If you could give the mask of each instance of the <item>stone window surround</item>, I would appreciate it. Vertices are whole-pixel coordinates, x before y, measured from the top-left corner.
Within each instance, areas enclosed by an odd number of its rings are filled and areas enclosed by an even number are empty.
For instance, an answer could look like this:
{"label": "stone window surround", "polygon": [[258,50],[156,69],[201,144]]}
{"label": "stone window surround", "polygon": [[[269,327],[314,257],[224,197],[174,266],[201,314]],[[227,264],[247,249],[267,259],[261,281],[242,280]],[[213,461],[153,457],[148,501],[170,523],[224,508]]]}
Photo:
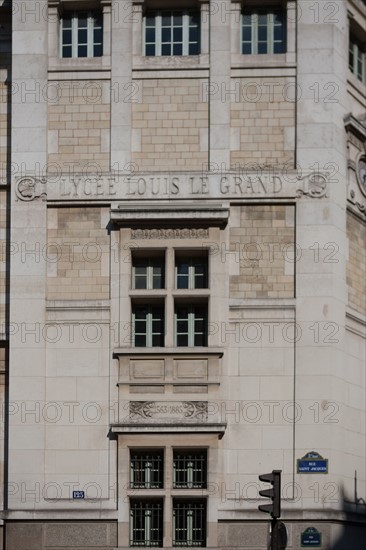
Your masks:
{"label": "stone window surround", "polygon": [[[186,497],[207,499],[207,512],[206,523],[207,527],[215,522],[217,513],[214,503],[218,495],[210,496],[210,477],[220,470],[219,464],[218,445],[219,433],[203,433],[193,427],[183,433],[172,433],[170,425],[170,432],[156,433],[149,427],[149,433],[144,432],[140,433],[127,433],[116,427],[112,431],[118,435],[118,475],[120,482],[120,487],[126,489],[121,496],[123,504],[127,512],[130,498],[164,498],[164,520],[163,547],[172,547],[172,531],[173,521],[172,512],[173,498],[182,498]],[[137,450],[140,449],[164,449],[164,459],[165,463],[164,474],[164,489],[130,489],[129,485],[130,449]],[[173,489],[173,449],[183,449],[190,450],[207,449],[207,489]],[[214,529],[207,528],[206,547],[216,547],[216,534]],[[129,537],[129,515],[123,514],[126,519],[125,527],[120,531],[121,540]]]}
{"label": "stone window surround", "polygon": [[[49,22],[48,29],[48,44],[49,64],[52,68],[61,69],[76,68],[89,69],[94,71],[106,67],[110,67],[111,49],[111,16],[112,12],[111,8],[112,0],[89,0],[86,2],[82,2],[75,0],[49,0],[48,9]],[[65,8],[69,11],[76,11],[81,10],[93,11],[93,9],[101,10],[103,14],[103,56],[99,57],[79,58],[60,58],[60,27],[59,23],[61,14]]]}
{"label": "stone window surround", "polygon": [[[149,69],[163,70],[170,69],[199,69],[207,68],[209,63],[210,3],[206,0],[198,0],[201,12],[201,54],[197,56],[174,56],[170,58],[165,56],[145,57],[143,53],[143,13],[146,0],[132,0],[133,4],[133,68],[138,70]],[[291,65],[295,63],[296,50],[295,46],[296,32],[296,2],[292,0],[284,0],[287,6],[287,27],[286,31],[287,41],[287,50],[285,54],[248,55],[244,57],[241,53],[241,14],[244,3],[232,0],[231,5],[231,56],[233,67],[242,67],[244,58],[246,66],[281,66],[285,63]],[[270,2],[273,7],[284,4],[280,1]],[[171,3],[163,0],[164,7],[171,7]]]}

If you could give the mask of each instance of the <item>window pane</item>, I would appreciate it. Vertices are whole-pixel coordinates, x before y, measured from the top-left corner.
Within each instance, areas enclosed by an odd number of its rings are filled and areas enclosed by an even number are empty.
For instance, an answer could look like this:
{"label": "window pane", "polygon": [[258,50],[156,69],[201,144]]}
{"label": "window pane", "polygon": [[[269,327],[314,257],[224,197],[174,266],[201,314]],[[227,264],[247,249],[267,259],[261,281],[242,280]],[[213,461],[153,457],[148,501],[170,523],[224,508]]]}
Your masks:
{"label": "window pane", "polygon": [[63,44],[68,45],[72,43],[72,31],[70,30],[63,30],[62,34],[62,38]]}
{"label": "window pane", "polygon": [[85,45],[78,47],[78,57],[87,57],[87,46]]}
{"label": "window pane", "polygon": [[170,27],[172,23],[172,19],[170,14],[166,14],[162,16],[162,26],[165,27],[167,26]]}
{"label": "window pane", "polygon": [[146,347],[146,336],[144,335],[139,335],[135,334],[135,346],[138,347]]}
{"label": "window pane", "polygon": [[252,54],[252,48],[250,43],[245,43],[243,44],[242,53],[245,54]]}
{"label": "window pane", "polygon": [[145,17],[145,25],[151,27],[155,27],[155,15],[151,14],[147,14]]}
{"label": "window pane", "polygon": [[71,17],[63,17],[62,20],[62,25],[63,29],[71,29],[72,24],[71,19]]}
{"label": "window pane", "polygon": [[173,17],[173,22],[175,26],[177,25],[181,25],[183,24],[183,20],[182,15],[176,13]]}
{"label": "window pane", "polygon": [[81,44],[87,44],[87,30],[85,29],[79,29],[78,32],[78,43]]}
{"label": "window pane", "polygon": [[261,26],[267,26],[267,14],[259,14],[258,17],[258,25]]}
{"label": "window pane", "polygon": [[145,41],[148,42],[155,42],[155,28],[147,28],[146,30]]}
{"label": "window pane", "polygon": [[284,47],[283,43],[279,42],[276,42],[274,45],[273,49],[274,53],[284,53]]}
{"label": "window pane", "polygon": [[258,43],[258,53],[261,54],[266,54],[267,52],[267,44],[266,42],[260,43]]}
{"label": "window pane", "polygon": [[194,43],[189,45],[189,55],[199,55],[200,53],[200,48],[198,43]]}
{"label": "window pane", "polygon": [[87,28],[87,17],[84,16],[82,17],[79,16],[78,19],[78,28]]}
{"label": "window pane", "polygon": [[64,46],[62,49],[62,57],[67,58],[71,58],[72,56],[72,47],[70,46]]}
{"label": "window pane", "polygon": [[266,41],[267,39],[267,27],[260,26],[258,29],[258,40],[261,41]]}
{"label": "window pane", "polygon": [[99,57],[103,55],[103,48],[101,44],[96,44],[94,47],[94,57]]}
{"label": "window pane", "polygon": [[243,41],[245,41],[250,42],[252,38],[252,31],[251,27],[243,27]]}
{"label": "window pane", "polygon": [[183,51],[182,48],[182,44],[174,44],[173,47],[173,55],[182,55]]}
{"label": "window pane", "polygon": [[171,29],[169,28],[163,28],[162,31],[162,42],[170,42],[171,40]]}
{"label": "window pane", "polygon": [[162,55],[171,55],[171,45],[170,43],[168,44],[162,44]]}
{"label": "window pane", "polygon": [[173,40],[176,42],[181,42],[183,37],[182,30],[183,32],[182,28],[174,28],[173,31]]}
{"label": "window pane", "polygon": [[94,29],[94,42],[100,44],[98,43],[102,43],[102,29]]}
{"label": "window pane", "polygon": [[155,56],[155,45],[153,44],[146,44],[145,51],[145,55],[148,56]]}
{"label": "window pane", "polygon": [[278,41],[276,40],[282,41],[283,39],[283,28],[279,26],[275,26],[274,29],[274,40]]}
{"label": "window pane", "polygon": [[188,347],[188,335],[178,334],[177,337],[177,346],[180,347]]}

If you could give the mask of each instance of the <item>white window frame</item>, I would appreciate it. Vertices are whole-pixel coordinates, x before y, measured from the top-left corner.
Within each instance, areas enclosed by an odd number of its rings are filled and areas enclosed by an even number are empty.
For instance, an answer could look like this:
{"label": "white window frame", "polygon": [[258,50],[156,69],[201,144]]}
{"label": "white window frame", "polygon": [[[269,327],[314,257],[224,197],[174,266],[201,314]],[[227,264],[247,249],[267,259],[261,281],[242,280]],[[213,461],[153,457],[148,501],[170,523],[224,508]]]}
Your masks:
{"label": "white window frame", "polygon": [[[282,54],[286,53],[287,48],[286,27],[286,12],[281,9],[267,9],[257,10],[253,10],[242,12],[241,23],[241,51],[242,55],[280,55],[274,52],[274,46],[275,42],[274,37],[274,29],[276,25],[274,23],[274,15],[279,12],[282,13],[283,19],[283,38],[282,42],[283,46],[283,50]],[[262,54],[258,54],[258,46],[259,38],[258,34],[259,24],[259,15],[267,15],[267,52]],[[251,52],[250,54],[242,52],[244,43],[250,43],[243,40],[244,15],[251,15],[251,24],[250,26],[252,30],[251,37]]]}
{"label": "white window frame", "polygon": [[[134,539],[134,535],[136,534],[136,528],[134,528],[134,520],[136,519],[133,512],[138,512],[130,505],[130,546],[135,547],[135,546],[144,547],[159,547],[158,544],[151,544],[152,540],[152,509],[148,509],[148,508],[144,510],[144,540],[145,544],[142,544]],[[164,504],[163,499],[155,502],[160,505],[161,509],[160,513],[163,518],[164,510]],[[163,539],[164,531],[164,522],[162,522],[162,526],[159,525],[159,531],[162,527],[162,531],[158,533],[160,534],[159,538]],[[152,505],[154,502],[147,499],[141,498],[142,503],[149,501]]]}
{"label": "white window frame", "polygon": [[[195,332],[195,325],[196,317],[194,309],[196,307],[206,307],[206,317],[203,319],[207,326],[208,318],[208,303],[201,304],[199,303],[195,303],[187,305],[177,303],[174,309],[174,321],[175,343],[176,347],[196,347],[195,338],[196,334],[202,334]],[[178,318],[176,308],[178,307],[187,307],[189,311],[188,312],[188,333],[178,333],[177,328]],[[188,334],[188,346],[178,346],[178,334]],[[207,342],[207,330],[204,334]]]}
{"label": "white window frame", "polygon": [[[138,333],[139,335],[143,334],[146,338],[146,348],[151,347],[161,347],[159,346],[153,346],[153,335],[161,333],[153,333],[152,331],[153,321],[157,319],[153,315],[153,308],[157,307],[161,308],[162,312],[162,318],[165,327],[165,320],[164,303],[160,304],[144,304],[148,310],[146,317],[146,333]],[[141,304],[133,304],[132,313],[132,327],[133,345],[136,347],[135,340],[136,333],[135,328],[135,307],[137,307]],[[164,333],[163,338],[164,340]]]}
{"label": "white window frame", "polygon": [[[60,17],[60,23],[59,32],[60,36],[59,45],[59,54],[62,59],[63,57],[63,46],[72,46],[72,54],[71,58],[78,58],[82,59],[86,57],[79,57],[78,52],[79,43],[78,40],[78,33],[79,27],[78,22],[80,17],[87,17],[87,58],[94,57],[94,47],[97,43],[94,43],[94,30],[100,27],[95,27],[94,22],[96,12],[91,11],[87,12],[73,12],[71,15],[71,44],[63,44],[63,26],[64,18]],[[102,56],[103,54],[103,19],[101,28],[102,39],[101,43],[102,49]]]}
{"label": "white window frame", "polygon": [[[365,83],[366,81],[366,52],[360,48],[360,41],[356,39],[352,33],[349,39],[349,52],[353,54],[353,62],[352,66],[349,62],[349,69],[352,73],[360,82]],[[361,60],[361,75],[359,75],[358,65]]]}
{"label": "white window frame", "polygon": [[[187,262],[189,262],[188,275],[188,286],[185,290],[190,290],[198,288],[204,290],[202,289],[208,288],[208,258],[206,257],[203,258],[198,256],[191,257],[187,257]],[[197,257],[198,260],[202,260],[206,262],[206,267],[207,287],[195,287],[196,266],[194,265],[194,261]],[[175,265],[175,286],[178,290],[180,288],[178,285],[178,267],[177,263],[184,257],[180,256],[176,256]]]}
{"label": "white window frame", "polygon": [[[193,13],[200,13],[196,10],[154,10],[149,13],[155,15],[155,55],[151,57],[157,57],[161,56],[166,57],[177,55],[172,53],[174,44],[173,36],[170,44],[171,50],[171,54],[162,54],[162,15],[170,13],[168,14],[178,13],[182,15],[182,54],[178,56],[184,56],[195,55],[193,54],[189,54],[189,16]],[[146,18],[144,15],[143,22],[143,48],[144,56],[146,56]],[[199,22],[199,41],[198,39],[199,51],[201,41],[200,37],[201,31],[201,22]]]}
{"label": "white window frame", "polygon": [[[133,263],[132,270],[132,288],[137,290],[155,290],[162,289],[166,286],[164,285],[155,289],[154,289],[153,285],[154,273],[153,275],[154,263],[155,258],[159,262],[160,262],[163,268],[162,277],[164,283],[165,281],[165,257],[164,256],[153,258],[150,257],[146,259],[146,288],[136,288],[136,265]],[[138,260],[143,261],[143,258],[138,257],[133,259],[133,261]]]}

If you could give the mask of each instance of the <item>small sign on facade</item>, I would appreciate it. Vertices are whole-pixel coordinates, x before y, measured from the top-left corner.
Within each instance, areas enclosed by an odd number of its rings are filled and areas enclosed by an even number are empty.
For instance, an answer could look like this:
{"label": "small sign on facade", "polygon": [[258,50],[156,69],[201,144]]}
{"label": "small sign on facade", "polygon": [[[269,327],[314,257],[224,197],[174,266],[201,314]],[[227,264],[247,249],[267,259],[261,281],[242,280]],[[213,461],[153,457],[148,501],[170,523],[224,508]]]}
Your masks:
{"label": "small sign on facade", "polygon": [[328,459],[323,458],[319,453],[313,451],[308,453],[301,458],[297,460],[297,474],[310,473],[318,474],[321,473],[328,473]]}
{"label": "small sign on facade", "polygon": [[301,533],[301,547],[320,547],[321,545],[321,534],[317,529],[313,527],[308,527],[305,531]]}
{"label": "small sign on facade", "polygon": [[73,499],[84,499],[85,497],[85,492],[83,491],[73,491]]}

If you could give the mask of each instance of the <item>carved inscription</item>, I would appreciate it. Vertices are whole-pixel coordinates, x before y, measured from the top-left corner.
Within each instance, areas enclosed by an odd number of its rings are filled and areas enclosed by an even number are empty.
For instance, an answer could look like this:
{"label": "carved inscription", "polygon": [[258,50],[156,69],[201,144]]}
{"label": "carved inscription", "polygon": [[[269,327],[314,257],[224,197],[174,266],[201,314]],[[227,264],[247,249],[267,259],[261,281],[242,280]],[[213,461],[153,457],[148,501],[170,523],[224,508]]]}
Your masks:
{"label": "carved inscription", "polygon": [[177,422],[198,421],[203,422],[207,421],[208,407],[207,402],[190,402],[186,401],[180,402],[166,402],[150,401],[136,402],[130,402],[129,415],[131,420],[140,420],[172,422]]}

